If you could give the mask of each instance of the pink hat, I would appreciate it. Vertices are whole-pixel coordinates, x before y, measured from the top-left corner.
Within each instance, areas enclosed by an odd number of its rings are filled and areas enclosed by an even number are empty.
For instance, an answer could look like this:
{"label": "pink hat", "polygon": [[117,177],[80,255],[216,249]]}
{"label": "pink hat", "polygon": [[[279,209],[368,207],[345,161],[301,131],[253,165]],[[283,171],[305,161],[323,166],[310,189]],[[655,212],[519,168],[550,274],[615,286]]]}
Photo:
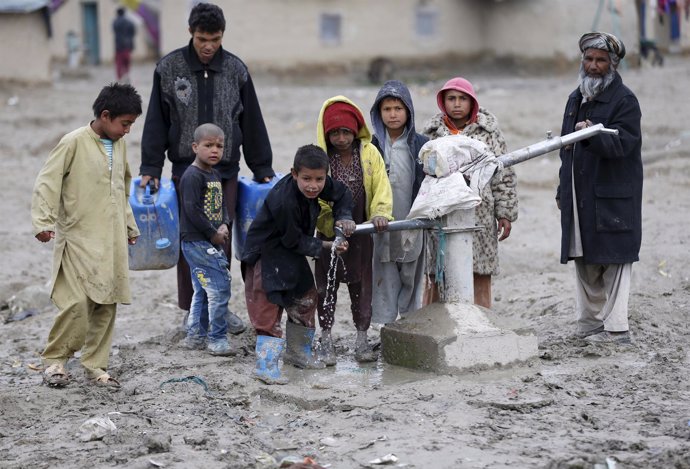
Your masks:
{"label": "pink hat", "polygon": [[445,114],[447,114],[444,103],[444,92],[448,90],[454,90],[462,92],[466,94],[472,98],[473,102],[472,108],[468,122],[469,123],[476,122],[479,106],[472,84],[467,80],[461,77],[456,77],[446,82],[442,89],[437,94],[437,104],[440,110]]}

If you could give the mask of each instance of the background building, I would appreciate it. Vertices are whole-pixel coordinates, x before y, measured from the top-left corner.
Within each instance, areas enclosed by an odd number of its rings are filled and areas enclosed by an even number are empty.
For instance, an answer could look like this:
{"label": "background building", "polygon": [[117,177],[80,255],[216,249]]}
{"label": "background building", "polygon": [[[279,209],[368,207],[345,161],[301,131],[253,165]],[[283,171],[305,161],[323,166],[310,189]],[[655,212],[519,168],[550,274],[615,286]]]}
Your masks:
{"label": "background building", "polygon": [[[252,0],[216,0],[225,12],[227,23],[224,46],[242,58],[252,69],[286,73],[302,73],[365,69],[376,63],[383,74],[392,67],[420,64],[476,63],[479,57],[483,63],[568,66],[579,57],[575,42],[583,32],[595,29],[609,31],[622,38],[628,48],[629,62],[635,64],[641,36],[655,42],[662,51],[681,52],[690,49],[688,9],[690,4],[652,0]],[[113,20],[118,6],[127,6],[127,14],[137,25],[136,47],[133,53],[133,61],[154,60],[189,41],[187,17],[196,0],[2,0],[0,6],[0,79],[49,81],[51,58],[58,67],[69,62],[70,43],[78,49],[71,58],[79,65],[108,64],[114,60]]]}

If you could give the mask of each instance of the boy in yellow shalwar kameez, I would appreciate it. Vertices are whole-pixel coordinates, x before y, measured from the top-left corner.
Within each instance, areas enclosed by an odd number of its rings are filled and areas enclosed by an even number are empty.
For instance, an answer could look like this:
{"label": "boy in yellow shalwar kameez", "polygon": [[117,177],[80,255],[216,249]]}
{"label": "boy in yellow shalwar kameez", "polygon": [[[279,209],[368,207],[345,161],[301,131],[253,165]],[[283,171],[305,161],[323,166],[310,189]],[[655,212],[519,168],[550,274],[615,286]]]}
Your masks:
{"label": "boy in yellow shalwar kameez", "polygon": [[93,105],[95,119],[89,124],[64,136],[50,154],[35,182],[31,210],[33,231],[38,241],[45,242],[55,239],[53,262],[51,299],[59,310],[41,358],[45,367],[42,381],[49,386],[58,387],[68,384],[70,377],[63,365],[80,349],[80,361],[89,379],[96,384],[116,388],[121,385],[107,371],[117,303],[131,302],[128,273],[128,244],[134,244],[139,234],[128,199],[131,175],[126,157],[124,137],[142,111],[140,96],[133,87],[114,83],[103,88]]}

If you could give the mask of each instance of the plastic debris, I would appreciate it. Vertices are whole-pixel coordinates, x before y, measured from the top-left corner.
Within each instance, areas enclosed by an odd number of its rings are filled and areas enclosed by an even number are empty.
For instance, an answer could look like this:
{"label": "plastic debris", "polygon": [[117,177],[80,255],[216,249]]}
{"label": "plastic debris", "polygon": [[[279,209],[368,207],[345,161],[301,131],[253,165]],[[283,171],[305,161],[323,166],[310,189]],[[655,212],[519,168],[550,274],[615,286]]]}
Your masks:
{"label": "plastic debris", "polygon": [[666,266],[667,262],[665,259],[663,260],[661,260],[658,265],[658,273],[664,277],[670,277],[670,274],[664,270]]}
{"label": "plastic debris", "polygon": [[255,456],[256,464],[256,468],[273,468],[277,467],[278,462],[276,461],[274,457],[268,454],[265,453]]}
{"label": "plastic debris", "polygon": [[373,440],[371,440],[358,448],[361,449],[365,449],[370,447],[374,445],[376,442],[381,441],[385,441],[389,438],[386,437],[388,436],[382,435]]}
{"label": "plastic debris", "polygon": [[19,311],[15,314],[10,316],[5,322],[7,323],[20,321],[30,317],[38,315],[39,311],[32,309],[27,309]]}
{"label": "plastic debris", "polygon": [[369,464],[376,465],[378,465],[393,464],[398,462],[399,458],[394,455],[395,454],[390,453],[382,457],[369,461]]}
{"label": "plastic debris", "polygon": [[167,380],[163,382],[158,386],[160,390],[165,384],[181,382],[192,382],[200,385],[204,388],[205,392],[210,393],[210,390],[206,382],[202,378],[195,376],[189,376],[181,378],[172,378]]}
{"label": "plastic debris", "polygon": [[339,446],[340,443],[335,438],[329,437],[325,437],[320,440],[321,445],[332,447]]}
{"label": "plastic debris", "polygon": [[87,420],[79,427],[79,432],[77,435],[82,442],[86,442],[101,439],[107,435],[116,433],[117,429],[114,423],[106,416],[104,417],[94,417]]}

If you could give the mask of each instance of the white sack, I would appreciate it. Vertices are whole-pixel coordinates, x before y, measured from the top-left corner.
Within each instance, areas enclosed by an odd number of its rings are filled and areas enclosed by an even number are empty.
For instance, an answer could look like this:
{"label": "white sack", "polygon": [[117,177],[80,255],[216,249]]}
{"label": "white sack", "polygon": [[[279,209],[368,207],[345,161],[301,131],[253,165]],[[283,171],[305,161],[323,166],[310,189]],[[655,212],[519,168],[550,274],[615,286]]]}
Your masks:
{"label": "white sack", "polygon": [[472,209],[481,203],[481,197],[468,187],[462,173],[456,172],[441,178],[437,178],[427,175],[421,185],[418,194],[413,203],[409,213],[406,219],[423,218],[435,219],[454,211],[462,209]]}

